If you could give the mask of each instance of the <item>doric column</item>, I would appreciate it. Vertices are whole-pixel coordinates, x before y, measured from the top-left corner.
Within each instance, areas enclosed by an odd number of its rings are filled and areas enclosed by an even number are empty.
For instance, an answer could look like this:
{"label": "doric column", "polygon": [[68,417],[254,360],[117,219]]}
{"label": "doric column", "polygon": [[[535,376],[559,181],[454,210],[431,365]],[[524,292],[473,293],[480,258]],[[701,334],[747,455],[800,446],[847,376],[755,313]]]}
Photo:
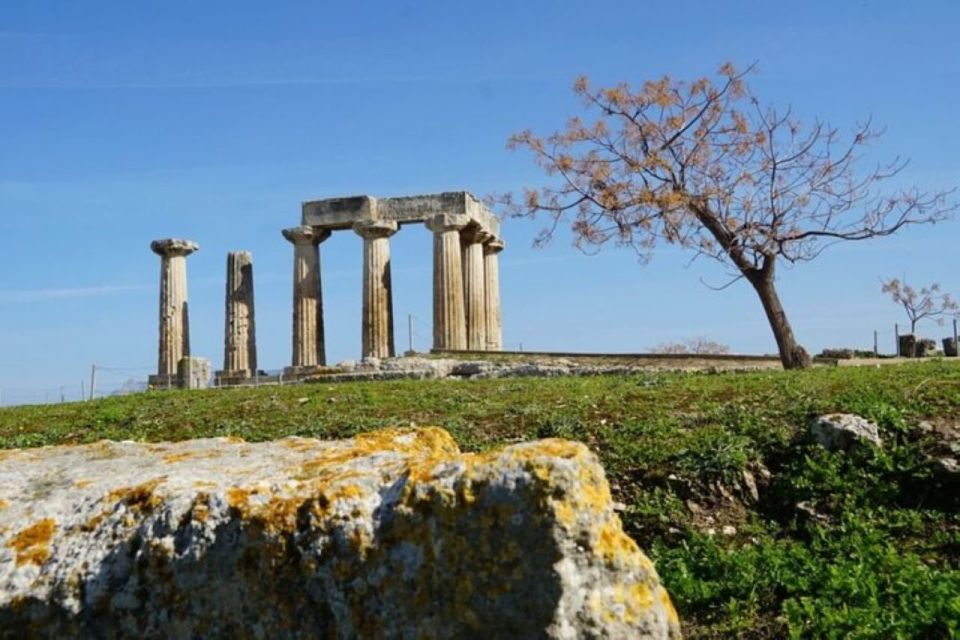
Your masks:
{"label": "doric column", "polygon": [[499,261],[498,254],[506,247],[502,240],[492,240],[483,245],[484,261],[486,330],[486,349],[492,351],[499,351],[503,349],[502,338],[502,324],[499,279]]}
{"label": "doric column", "polygon": [[253,377],[257,369],[253,273],[252,256],[248,251],[228,252],[226,272],[224,370],[217,375],[223,379],[234,378],[240,379]]}
{"label": "doric column", "polygon": [[461,257],[460,232],[470,221],[466,215],[453,215],[441,214],[427,221],[426,225],[434,234],[434,279],[433,306],[434,348],[445,350],[462,350],[466,348],[466,333],[463,291],[463,277]]}
{"label": "doric column", "polygon": [[294,245],[293,298],[293,321],[292,364],[293,368],[310,367],[326,364],[319,254],[319,244],[331,236],[330,230],[307,226],[301,226],[283,230],[284,237]]}
{"label": "doric column", "polygon": [[485,272],[484,263],[483,243],[491,238],[489,233],[472,225],[465,228],[461,234],[464,287],[464,300],[467,349],[477,351],[486,350]]}
{"label": "doric column", "polygon": [[159,298],[159,350],[157,375],[153,382],[158,385],[168,385],[177,378],[179,360],[190,355],[186,257],[199,249],[198,245],[192,241],[179,239],[154,240],[150,245],[152,251],[161,257],[160,293]]}
{"label": "doric column", "polygon": [[354,224],[354,231],[364,239],[362,330],[362,356],[380,358],[395,357],[393,326],[392,286],[391,279],[389,237],[396,233],[398,226],[395,221],[364,221]]}

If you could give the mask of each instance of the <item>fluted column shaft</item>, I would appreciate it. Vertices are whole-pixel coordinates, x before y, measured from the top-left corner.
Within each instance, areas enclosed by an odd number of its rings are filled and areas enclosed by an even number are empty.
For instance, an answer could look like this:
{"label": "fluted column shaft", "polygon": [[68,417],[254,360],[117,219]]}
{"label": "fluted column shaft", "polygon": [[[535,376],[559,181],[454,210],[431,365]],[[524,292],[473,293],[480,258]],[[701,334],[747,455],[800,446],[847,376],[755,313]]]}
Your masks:
{"label": "fluted column shaft", "polygon": [[283,230],[284,237],[294,245],[292,367],[308,367],[326,364],[319,252],[319,244],[330,236],[330,230],[305,226]]}
{"label": "fluted column shaft", "polygon": [[159,329],[158,376],[177,376],[179,360],[190,355],[189,321],[187,286],[186,257],[198,249],[196,244],[187,240],[168,239],[151,242],[151,250],[161,257],[160,293],[159,298]]}
{"label": "fluted column shaft", "polygon": [[367,221],[354,224],[354,231],[364,239],[362,330],[362,357],[386,358],[395,356],[394,327],[389,237],[396,233],[398,227],[396,222],[382,221]]}
{"label": "fluted column shaft", "polygon": [[483,246],[484,264],[484,281],[486,328],[486,349],[492,351],[499,351],[503,350],[502,335],[502,321],[499,280],[499,254],[505,246],[502,241],[495,240],[489,242]]}
{"label": "fluted column shaft", "polygon": [[486,332],[485,273],[483,249],[483,243],[490,238],[490,234],[473,226],[465,228],[461,234],[463,268],[465,321],[467,350],[486,350]]}
{"label": "fluted column shaft", "polygon": [[253,376],[257,369],[257,352],[256,343],[253,274],[252,256],[248,251],[228,253],[225,304],[225,327],[224,372],[245,377]]}
{"label": "fluted column shaft", "polygon": [[463,290],[463,279],[460,232],[469,222],[468,216],[456,215],[438,215],[427,222],[428,228],[434,232],[434,281],[433,306],[434,348],[445,350],[462,350],[466,348],[466,332]]}

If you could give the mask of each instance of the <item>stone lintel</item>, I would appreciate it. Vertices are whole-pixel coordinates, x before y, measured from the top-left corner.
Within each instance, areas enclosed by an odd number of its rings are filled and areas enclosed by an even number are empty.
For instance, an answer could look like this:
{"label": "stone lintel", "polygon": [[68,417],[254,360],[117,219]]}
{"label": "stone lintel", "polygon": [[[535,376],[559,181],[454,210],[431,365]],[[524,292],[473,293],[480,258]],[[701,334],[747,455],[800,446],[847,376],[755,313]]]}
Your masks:
{"label": "stone lintel", "polygon": [[199,249],[199,245],[191,240],[172,238],[153,240],[150,245],[151,250],[158,255],[165,257],[182,256],[188,256]]}
{"label": "stone lintel", "polygon": [[284,238],[295,245],[302,244],[319,244],[329,238],[332,232],[330,229],[325,229],[309,226],[299,226],[281,230]]}
{"label": "stone lintel", "polygon": [[499,236],[499,222],[478,198],[468,192],[458,191],[423,195],[383,198],[376,198],[369,196],[355,196],[307,201],[302,204],[302,224],[330,229],[350,229],[356,222],[368,220],[381,220],[394,221],[399,224],[422,223],[440,214],[463,215],[495,235]]}

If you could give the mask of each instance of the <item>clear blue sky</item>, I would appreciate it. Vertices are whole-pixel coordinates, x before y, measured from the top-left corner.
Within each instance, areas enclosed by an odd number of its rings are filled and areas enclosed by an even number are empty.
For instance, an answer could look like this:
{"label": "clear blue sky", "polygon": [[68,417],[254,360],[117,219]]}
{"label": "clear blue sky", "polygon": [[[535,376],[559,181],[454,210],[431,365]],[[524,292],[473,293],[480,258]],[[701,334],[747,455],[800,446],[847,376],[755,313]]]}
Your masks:
{"label": "clear blue sky", "polygon": [[[383,196],[463,189],[482,195],[538,184],[544,180],[527,155],[505,151],[507,135],[527,127],[549,133],[581,107],[569,90],[574,76],[584,72],[600,83],[671,75],[684,78],[710,73],[724,60],[761,66],[751,83],[762,98],[846,127],[869,115],[888,128],[877,157],[904,155],[913,159],[902,179],[930,190],[960,185],[960,38],[960,2],[544,2],[182,2],[63,1],[3,3],[0,13],[0,388],[5,404],[57,396],[61,384],[75,397],[92,361],[144,377],[156,364],[158,259],[147,248],[152,238],[175,236],[197,240],[202,249],[188,261],[194,352],[222,365],[223,285],[226,251],[244,249],[254,252],[260,360],[269,369],[290,363],[291,251],[279,230],[297,223],[302,199],[364,193]],[[507,220],[503,228],[509,247],[501,256],[505,338],[507,348],[633,351],[702,334],[746,353],[776,351],[760,306],[745,283],[718,294],[699,282],[723,283],[721,269],[673,250],[660,251],[648,267],[613,249],[592,258],[575,253],[564,235],[544,251],[530,248],[537,224]],[[960,293],[959,224],[948,223],[868,244],[835,249],[818,261],[781,274],[781,293],[800,340],[813,351],[832,345],[871,346],[874,328],[889,347],[899,311],[879,293],[879,276],[904,274]],[[344,231],[321,246],[329,360],[359,356],[361,239]],[[406,227],[392,242],[399,347],[407,348],[406,314],[417,317],[418,349],[430,347],[430,239],[428,231]],[[101,378],[107,390],[122,382],[127,372],[105,372]],[[928,324],[923,332],[939,337],[947,331]]]}

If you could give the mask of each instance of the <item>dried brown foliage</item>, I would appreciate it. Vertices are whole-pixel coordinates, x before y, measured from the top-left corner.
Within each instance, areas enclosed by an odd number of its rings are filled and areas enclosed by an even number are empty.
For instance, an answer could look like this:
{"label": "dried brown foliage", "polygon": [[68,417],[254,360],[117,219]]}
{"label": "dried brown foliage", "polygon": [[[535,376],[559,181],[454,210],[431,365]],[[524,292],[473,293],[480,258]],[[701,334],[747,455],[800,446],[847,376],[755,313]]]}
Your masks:
{"label": "dried brown foliage", "polygon": [[774,287],[776,263],[781,259],[791,264],[811,260],[834,242],[863,240],[890,235],[907,225],[937,222],[951,215],[955,207],[949,200],[950,191],[882,190],[883,182],[897,175],[906,165],[900,158],[863,172],[856,169],[863,149],[881,133],[867,121],[847,135],[817,119],[805,126],[790,111],[762,105],[747,86],[744,73],[725,63],[714,76],[686,82],[665,77],[633,87],[625,83],[606,88],[593,87],[585,77],[578,78],[573,87],[595,119],[570,118],[565,128],[543,138],[527,130],[510,137],[509,148],[526,148],[554,181],[542,189],[527,189],[521,197],[501,196],[500,203],[513,215],[546,216],[548,221],[537,242],[547,242],[561,223],[569,222],[577,246],[584,250],[610,242],[634,249],[645,260],[659,243],[666,242],[718,260],[731,269],[735,281],[745,277],[758,292],[774,332],[785,366],[803,366],[810,360],[796,342]]}

